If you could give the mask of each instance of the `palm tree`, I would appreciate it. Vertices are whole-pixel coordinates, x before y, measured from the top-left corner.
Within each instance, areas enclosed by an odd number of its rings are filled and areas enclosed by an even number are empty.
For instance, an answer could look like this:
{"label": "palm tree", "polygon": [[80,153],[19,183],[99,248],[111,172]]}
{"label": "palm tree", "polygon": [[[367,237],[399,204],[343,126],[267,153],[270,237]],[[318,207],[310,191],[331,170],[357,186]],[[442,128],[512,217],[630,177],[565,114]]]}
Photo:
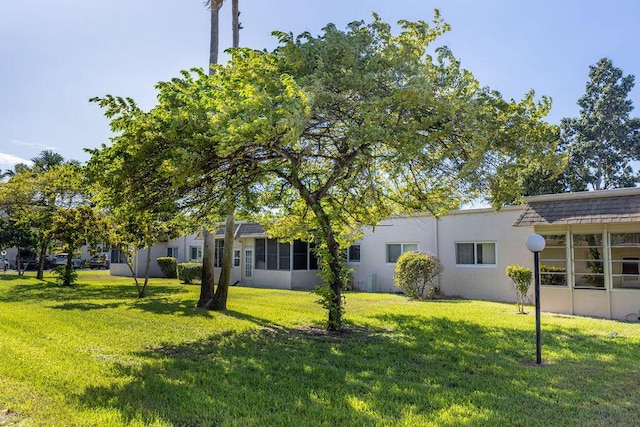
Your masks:
{"label": "palm tree", "polygon": [[[214,259],[215,255],[214,238],[210,231],[205,227],[203,231],[204,246],[203,249],[203,262],[200,297],[196,306],[200,308],[213,308],[215,279],[214,276]],[[210,41],[209,64],[209,75],[214,75],[214,70],[212,66],[218,62],[219,44],[219,12],[225,0],[207,0],[205,4],[211,10]]]}
{"label": "palm tree", "polygon": [[[210,42],[209,65],[218,64],[219,42],[219,12],[225,0],[208,0],[204,3],[206,7],[210,8],[211,14]],[[209,71],[209,75],[213,74],[213,71],[210,66]]]}
{"label": "palm tree", "polygon": [[[215,253],[213,236],[206,228],[203,233],[204,240],[202,280],[200,298],[197,307],[219,310],[225,310],[232,267],[233,247],[233,237],[235,226],[234,207],[230,202],[225,223],[225,233],[221,272],[216,291],[213,294],[214,284],[213,264]],[[224,0],[208,0],[206,4],[211,8],[211,32],[209,72],[211,76],[214,72],[212,65],[217,64],[219,45],[219,12]],[[238,0],[232,0],[232,17],[233,47],[237,48],[239,44],[239,32],[241,28],[239,20]]]}

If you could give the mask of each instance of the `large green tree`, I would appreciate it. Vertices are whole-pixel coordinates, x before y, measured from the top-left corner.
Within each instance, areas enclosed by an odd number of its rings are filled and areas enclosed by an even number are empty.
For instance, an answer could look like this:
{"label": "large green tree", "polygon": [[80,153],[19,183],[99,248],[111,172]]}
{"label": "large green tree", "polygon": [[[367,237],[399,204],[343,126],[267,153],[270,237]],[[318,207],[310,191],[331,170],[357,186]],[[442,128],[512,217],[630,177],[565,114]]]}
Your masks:
{"label": "large green tree", "polygon": [[562,124],[563,140],[569,154],[569,160],[565,175],[569,188],[573,191],[580,191],[590,189],[600,190],[619,187],[635,186],[639,179],[630,162],[640,159],[640,119],[630,116],[633,106],[629,96],[634,84],[634,75],[624,75],[620,68],[615,67],[610,59],[603,58],[589,68],[589,80],[586,85],[585,94],[577,101],[580,108],[580,116],[576,118],[564,118]]}
{"label": "large green tree", "polygon": [[[236,49],[229,64],[218,67],[211,77],[197,70],[159,85],[158,105],[143,117],[147,127],[172,130],[165,134],[162,167],[157,173],[171,177],[189,200],[205,205],[230,192],[241,195],[236,201],[248,207],[259,206],[257,213],[273,236],[285,239],[301,238],[314,242],[324,280],[320,293],[323,304],[328,310],[328,329],[338,329],[342,326],[343,290],[347,273],[340,259],[341,249],[357,238],[363,225],[374,225],[394,213],[424,211],[439,215],[484,193],[498,207],[520,190],[524,173],[540,166],[552,170],[558,166],[556,151],[557,129],[542,121],[551,105],[546,98],[536,101],[532,92],[519,101],[504,101],[498,93],[480,85],[447,48],[431,49],[430,44],[448,28],[437,12],[433,24],[401,21],[398,36],[375,15],[372,23],[353,22],[344,32],[329,24],[320,36],[276,33],[281,45],[272,52]],[[114,102],[103,102],[110,114],[126,118],[129,112]],[[205,188],[222,191],[201,191]]]}

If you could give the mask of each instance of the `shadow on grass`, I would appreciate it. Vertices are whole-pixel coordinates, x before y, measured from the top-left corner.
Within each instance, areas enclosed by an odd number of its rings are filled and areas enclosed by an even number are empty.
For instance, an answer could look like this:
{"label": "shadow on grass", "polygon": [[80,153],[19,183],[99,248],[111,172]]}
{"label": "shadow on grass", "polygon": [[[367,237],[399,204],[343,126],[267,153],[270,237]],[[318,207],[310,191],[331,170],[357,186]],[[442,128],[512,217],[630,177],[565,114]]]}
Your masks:
{"label": "shadow on grass", "polygon": [[24,280],[24,276],[20,276],[16,273],[14,273],[6,272],[8,273],[0,272],[0,281],[9,281],[20,280]]}
{"label": "shadow on grass", "polygon": [[338,336],[314,330],[284,328],[268,321],[238,312],[227,312],[230,316],[252,321],[262,328],[241,333],[223,332],[189,344],[166,344],[135,355],[141,364],[122,363],[114,365],[114,373],[119,379],[110,386],[89,387],[80,398],[80,403],[90,408],[115,408],[125,420],[161,421],[175,425],[373,425],[420,424],[549,425],[564,423],[592,425],[599,420],[612,424],[634,425],[640,422],[640,413],[635,409],[639,396],[636,362],[639,347],[626,341],[618,343],[564,329],[560,338],[546,337],[545,345],[559,352],[571,341],[574,360],[568,358],[546,368],[534,369],[526,365],[534,351],[531,334],[518,330],[485,327],[469,322],[401,315],[382,316],[387,328],[378,329],[353,326]]}
{"label": "shadow on grass", "polygon": [[148,296],[141,299],[137,297],[137,291],[134,283],[128,284],[88,284],[80,282],[66,287],[60,286],[47,278],[42,281],[19,284],[12,282],[10,288],[0,291],[0,302],[39,302],[55,309],[66,310],[92,310],[114,308],[124,305],[158,314],[164,314],[208,317],[212,315],[204,310],[195,309],[195,301],[186,299],[181,295],[192,292],[182,286],[150,284],[148,290]]}

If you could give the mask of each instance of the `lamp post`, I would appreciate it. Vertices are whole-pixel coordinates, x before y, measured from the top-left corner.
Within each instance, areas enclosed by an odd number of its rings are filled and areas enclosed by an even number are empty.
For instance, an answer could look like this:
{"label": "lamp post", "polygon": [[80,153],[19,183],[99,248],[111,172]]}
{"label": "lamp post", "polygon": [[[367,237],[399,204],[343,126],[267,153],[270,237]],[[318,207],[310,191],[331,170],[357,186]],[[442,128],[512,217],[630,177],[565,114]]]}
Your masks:
{"label": "lamp post", "polygon": [[545,247],[545,239],[541,236],[537,234],[532,234],[527,238],[526,243],[527,249],[534,254],[534,278],[535,300],[536,322],[536,364],[541,366],[541,341],[540,318],[540,277],[539,258],[539,254]]}

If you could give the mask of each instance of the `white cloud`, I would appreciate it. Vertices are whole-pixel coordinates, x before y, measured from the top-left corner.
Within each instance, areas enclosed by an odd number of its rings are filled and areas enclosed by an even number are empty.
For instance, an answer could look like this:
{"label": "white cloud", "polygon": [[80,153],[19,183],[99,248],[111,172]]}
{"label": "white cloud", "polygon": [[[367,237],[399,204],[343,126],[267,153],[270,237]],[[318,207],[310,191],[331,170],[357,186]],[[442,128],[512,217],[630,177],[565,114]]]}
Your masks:
{"label": "white cloud", "polygon": [[14,166],[19,163],[24,163],[31,166],[32,162],[30,161],[13,155],[0,152],[0,170],[9,169],[13,169]]}
{"label": "white cloud", "polygon": [[40,148],[44,150],[56,150],[58,147],[46,145],[45,144],[35,143],[25,141],[17,140],[10,140],[9,142],[15,145],[34,147]]}

